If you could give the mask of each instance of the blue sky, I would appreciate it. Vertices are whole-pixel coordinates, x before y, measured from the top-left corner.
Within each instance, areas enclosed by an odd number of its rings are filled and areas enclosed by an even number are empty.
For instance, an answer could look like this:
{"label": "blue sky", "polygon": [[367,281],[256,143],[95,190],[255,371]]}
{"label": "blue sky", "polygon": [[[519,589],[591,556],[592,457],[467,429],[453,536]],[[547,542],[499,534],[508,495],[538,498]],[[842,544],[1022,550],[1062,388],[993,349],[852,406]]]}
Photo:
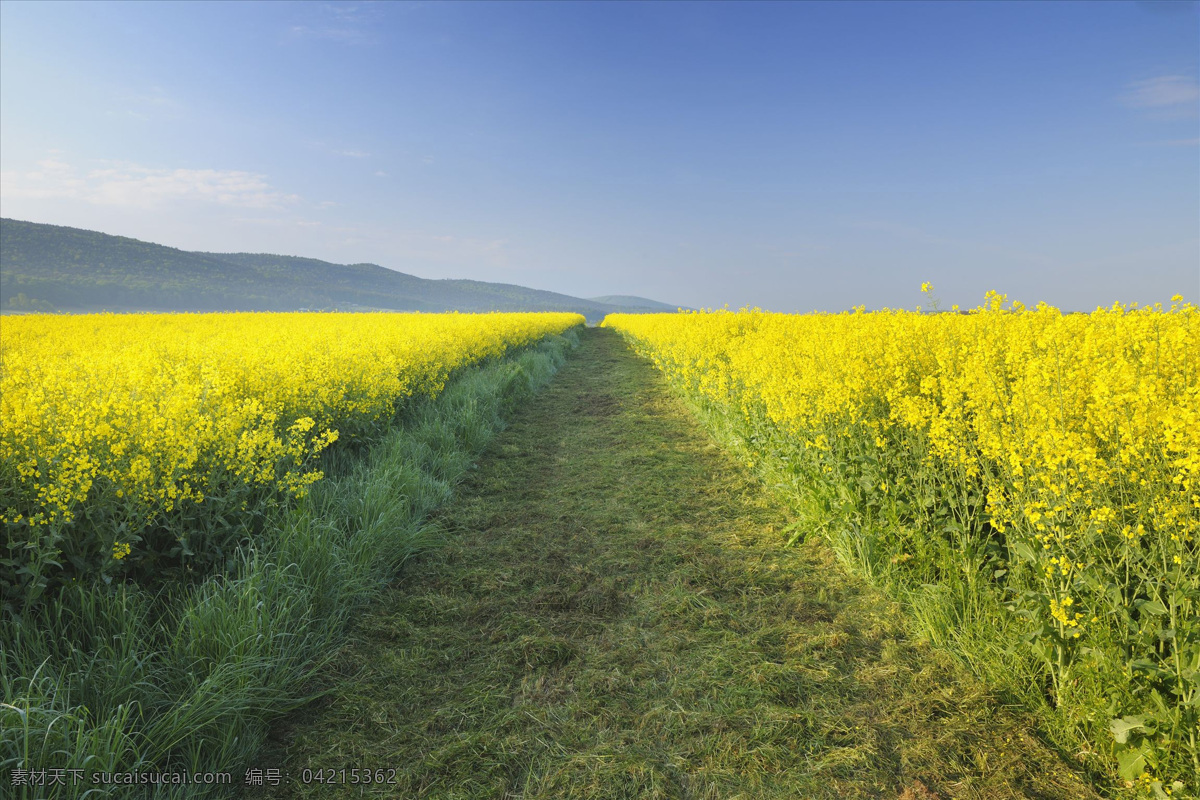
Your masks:
{"label": "blue sky", "polygon": [[39,3],[5,0],[0,5],[0,212],[7,217],[89,228],[189,249],[287,253],[346,263],[368,261],[417,275],[503,281],[579,295],[636,294],[695,307],[754,305],[784,311],[915,306],[927,279],[945,304],[978,305],[988,289],[1084,311],[1120,301],[1200,300],[1200,18],[1196,3],[783,3]]}

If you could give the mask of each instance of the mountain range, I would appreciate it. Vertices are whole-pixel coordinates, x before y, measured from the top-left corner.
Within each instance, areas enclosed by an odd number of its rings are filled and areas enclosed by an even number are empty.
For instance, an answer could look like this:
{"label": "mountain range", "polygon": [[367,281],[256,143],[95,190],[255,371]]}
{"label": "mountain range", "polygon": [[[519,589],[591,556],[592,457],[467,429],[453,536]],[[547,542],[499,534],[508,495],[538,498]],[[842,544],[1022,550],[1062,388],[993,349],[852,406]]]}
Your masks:
{"label": "mountain range", "polygon": [[310,258],[267,254],[194,252],[95,231],[0,218],[0,309],[11,311],[291,311],[300,310],[466,312],[505,311],[572,311],[596,322],[608,313],[648,313],[677,310],[676,306],[635,296],[617,295],[587,299],[509,284],[467,280],[421,278],[369,263],[338,264]]}

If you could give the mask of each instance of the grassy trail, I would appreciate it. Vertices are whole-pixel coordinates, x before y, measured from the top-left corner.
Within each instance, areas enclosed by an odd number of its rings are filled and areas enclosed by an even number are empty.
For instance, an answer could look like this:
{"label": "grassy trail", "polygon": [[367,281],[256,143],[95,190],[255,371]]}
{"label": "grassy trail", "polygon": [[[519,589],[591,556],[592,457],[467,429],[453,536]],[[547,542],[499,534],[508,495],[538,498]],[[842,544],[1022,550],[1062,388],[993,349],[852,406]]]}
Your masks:
{"label": "grassy trail", "polygon": [[[630,353],[615,332],[592,329],[551,386],[517,413],[436,521],[445,546],[411,561],[383,603],[364,616],[330,672],[331,693],[281,727],[262,765],[284,767],[291,783],[252,796],[491,798],[1086,798],[1095,796],[1030,734],[1030,723],[1009,711],[928,649],[906,640],[896,610],[859,582],[846,577],[820,542],[785,550],[783,508],[714,445],[649,364]],[[301,784],[302,769],[396,768],[396,784],[370,787]]]}

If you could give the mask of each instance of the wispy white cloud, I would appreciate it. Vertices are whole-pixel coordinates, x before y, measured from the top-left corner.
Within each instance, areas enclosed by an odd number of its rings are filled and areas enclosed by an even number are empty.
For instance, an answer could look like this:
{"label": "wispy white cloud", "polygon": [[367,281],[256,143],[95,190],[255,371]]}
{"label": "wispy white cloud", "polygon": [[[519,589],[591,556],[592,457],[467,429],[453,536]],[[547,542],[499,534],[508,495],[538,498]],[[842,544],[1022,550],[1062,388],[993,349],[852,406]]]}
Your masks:
{"label": "wispy white cloud", "polygon": [[324,25],[312,26],[298,25],[289,27],[287,33],[292,37],[298,39],[320,39],[338,42],[346,44],[364,44],[371,40],[371,35],[364,30],[347,26],[332,26]]}
{"label": "wispy white cloud", "polygon": [[373,153],[358,147],[348,146],[343,142],[332,142],[316,139],[305,139],[300,142],[306,147],[321,153],[345,158],[366,159],[373,157]]}
{"label": "wispy white cloud", "polygon": [[177,108],[180,104],[167,94],[163,87],[154,86],[142,91],[126,91],[119,99],[142,106]]}
{"label": "wispy white cloud", "polygon": [[50,158],[44,159],[36,162],[38,167],[46,172],[53,174],[60,174],[72,171],[70,165],[66,162],[55,157],[59,153],[53,153]]}
{"label": "wispy white cloud", "polygon": [[237,208],[279,209],[299,200],[298,196],[280,191],[269,184],[265,175],[235,170],[152,168],[126,162],[109,163],[101,168],[83,171],[58,158],[48,158],[36,163],[37,169],[25,171],[6,171],[0,174],[0,197],[6,198],[78,200],[97,205],[153,209],[177,201],[195,201]]}
{"label": "wispy white cloud", "polygon": [[372,23],[379,13],[371,4],[327,4],[309,5],[304,9],[308,11],[306,23],[293,25],[286,29],[288,36],[293,39],[315,39],[355,45],[373,43],[378,38]]}
{"label": "wispy white cloud", "polygon": [[111,107],[105,114],[110,117],[118,117],[123,116],[146,122],[157,119],[178,119],[182,116],[183,106],[180,102],[171,96],[161,86],[152,86],[144,89],[128,89],[115,91],[112,97]]}
{"label": "wispy white cloud", "polygon": [[1161,115],[1165,113],[1174,116],[1184,115],[1189,116],[1195,115],[1200,108],[1200,84],[1194,75],[1165,75],[1129,83],[1120,100],[1126,105],[1133,108],[1147,109]]}
{"label": "wispy white cloud", "polygon": [[322,13],[326,16],[352,23],[362,22],[369,12],[368,4],[352,3],[320,3],[319,7]]}
{"label": "wispy white cloud", "polygon": [[323,227],[323,222],[304,219],[285,219],[274,217],[234,217],[229,221],[234,224],[282,228],[318,228]]}

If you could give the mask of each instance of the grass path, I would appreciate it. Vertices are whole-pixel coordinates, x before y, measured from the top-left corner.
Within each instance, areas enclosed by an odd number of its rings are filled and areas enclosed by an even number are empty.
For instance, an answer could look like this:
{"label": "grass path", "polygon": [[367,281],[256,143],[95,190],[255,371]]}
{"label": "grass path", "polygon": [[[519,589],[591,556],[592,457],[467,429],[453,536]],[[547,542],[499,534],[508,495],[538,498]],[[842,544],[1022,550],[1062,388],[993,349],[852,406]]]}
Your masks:
{"label": "grass path", "polygon": [[[1031,734],[1028,721],[1007,710],[931,651],[905,639],[896,610],[859,582],[844,576],[822,544],[782,548],[785,513],[745,472],[715,447],[649,364],[630,353],[612,331],[592,329],[551,386],[518,412],[435,522],[444,532],[444,546],[411,562],[383,603],[363,618],[326,678],[334,688],[326,697],[282,725],[263,765],[284,767],[292,782],[252,796],[491,798],[1086,798],[1094,796]],[[384,787],[302,785],[302,769],[396,768],[395,783]]]}

